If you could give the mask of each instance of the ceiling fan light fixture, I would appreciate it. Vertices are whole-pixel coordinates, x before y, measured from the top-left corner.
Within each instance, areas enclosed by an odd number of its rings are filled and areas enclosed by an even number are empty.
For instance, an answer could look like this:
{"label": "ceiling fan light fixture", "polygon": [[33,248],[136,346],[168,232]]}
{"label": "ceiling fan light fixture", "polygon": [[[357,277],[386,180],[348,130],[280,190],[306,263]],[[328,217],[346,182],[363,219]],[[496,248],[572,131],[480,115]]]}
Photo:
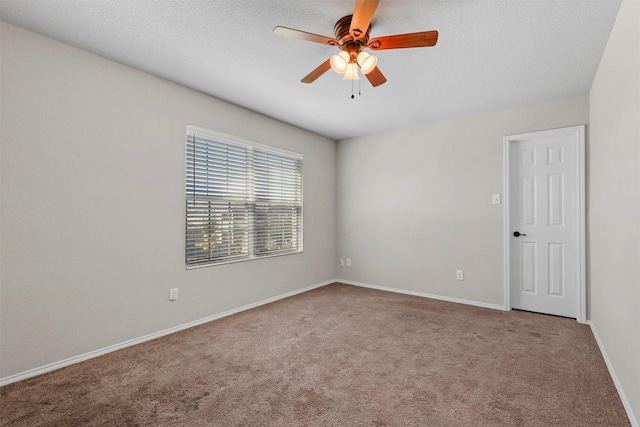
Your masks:
{"label": "ceiling fan light fixture", "polygon": [[343,75],[343,80],[360,80],[358,68],[374,88],[388,81],[377,66],[377,57],[361,51],[366,48],[374,51],[381,50],[426,47],[435,46],[438,39],[438,31],[434,30],[384,36],[370,39],[370,33],[373,17],[380,0],[355,0],[354,14],[344,16],[337,21],[334,26],[335,38],[323,36],[291,28],[276,26],[273,33],[295,39],[307,41],[339,48],[340,53],[332,56],[323,62],[306,76],[301,79],[301,83],[312,83],[331,68],[336,72]]}
{"label": "ceiling fan light fixture", "polygon": [[368,54],[367,52],[362,51],[358,54],[357,59],[358,65],[360,66],[362,73],[366,75],[372,71],[377,65],[378,60],[377,56]]}
{"label": "ceiling fan light fixture", "polygon": [[343,77],[342,80],[359,80],[360,78],[358,72],[358,68],[356,63],[352,62],[351,62],[347,64],[347,67]]}
{"label": "ceiling fan light fixture", "polygon": [[348,65],[350,58],[348,53],[342,50],[339,54],[335,54],[331,56],[330,61],[331,68],[337,73],[342,74],[347,71]]}

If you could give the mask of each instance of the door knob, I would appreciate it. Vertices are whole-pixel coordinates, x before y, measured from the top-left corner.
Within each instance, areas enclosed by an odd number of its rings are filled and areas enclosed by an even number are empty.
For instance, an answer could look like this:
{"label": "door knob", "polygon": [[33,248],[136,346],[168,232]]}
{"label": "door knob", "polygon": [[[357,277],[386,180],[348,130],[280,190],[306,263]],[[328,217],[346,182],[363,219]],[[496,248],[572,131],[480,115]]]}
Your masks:
{"label": "door knob", "polygon": [[517,237],[522,236],[526,236],[526,234],[521,233],[517,231],[516,230],[513,234],[513,236]]}

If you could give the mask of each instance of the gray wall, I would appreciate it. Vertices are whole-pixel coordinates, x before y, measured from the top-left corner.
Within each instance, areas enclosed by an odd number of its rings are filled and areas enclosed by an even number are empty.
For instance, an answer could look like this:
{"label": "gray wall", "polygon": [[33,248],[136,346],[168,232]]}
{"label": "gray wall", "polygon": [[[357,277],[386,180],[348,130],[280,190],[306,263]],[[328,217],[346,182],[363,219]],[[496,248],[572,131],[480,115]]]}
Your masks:
{"label": "gray wall", "polygon": [[[179,325],[335,278],[335,180],[336,146],[335,142],[4,23],[1,27],[1,222],[0,377],[5,377]],[[184,264],[185,180],[185,135],[187,123],[304,153],[304,253],[187,271]],[[180,299],[169,303],[168,291],[179,286]]]}
{"label": "gray wall", "polygon": [[[352,258],[352,267],[339,268],[338,277],[347,280],[493,305],[504,306],[502,205],[492,205],[492,194],[502,192],[502,136],[533,131],[584,124],[588,122],[588,98],[584,96],[549,103],[508,109],[502,111],[341,141],[338,146],[338,256]],[[464,269],[465,281],[456,281],[456,269]]]}
{"label": "gray wall", "polygon": [[640,186],[640,2],[624,0],[590,91],[590,185],[589,198],[591,298],[591,320],[627,399],[628,408],[632,408],[636,420],[640,421]]}

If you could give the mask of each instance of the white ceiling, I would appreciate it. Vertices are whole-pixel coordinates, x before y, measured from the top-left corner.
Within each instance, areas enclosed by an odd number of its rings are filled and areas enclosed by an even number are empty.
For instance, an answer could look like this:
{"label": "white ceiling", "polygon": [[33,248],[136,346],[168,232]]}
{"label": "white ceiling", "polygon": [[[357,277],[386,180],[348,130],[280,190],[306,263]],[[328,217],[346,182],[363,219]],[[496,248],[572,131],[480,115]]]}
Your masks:
{"label": "white ceiling", "polygon": [[0,0],[0,19],[294,125],[337,140],[518,105],[586,94],[590,87],[620,5],[620,0],[381,0],[372,23],[371,37],[430,30],[440,31],[436,47],[377,51],[378,66],[388,79],[386,84],[373,89],[366,79],[361,79],[361,96],[355,81],[355,98],[351,100],[352,84],[331,70],[310,85],[299,80],[339,50],[333,47],[276,36],[272,32],[275,26],[280,25],[332,37],[334,23],[341,17],[352,13],[354,0]]}

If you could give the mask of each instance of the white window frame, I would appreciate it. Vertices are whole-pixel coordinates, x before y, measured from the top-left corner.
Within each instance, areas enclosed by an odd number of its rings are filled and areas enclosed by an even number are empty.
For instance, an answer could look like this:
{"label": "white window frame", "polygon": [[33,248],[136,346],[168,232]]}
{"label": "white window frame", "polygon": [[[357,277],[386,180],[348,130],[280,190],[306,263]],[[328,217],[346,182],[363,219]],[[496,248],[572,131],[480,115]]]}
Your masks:
{"label": "white window frame", "polygon": [[[230,135],[194,126],[188,125],[186,131],[186,144],[185,205],[185,263],[187,269],[199,268],[245,261],[295,254],[303,252],[303,154],[268,145],[246,140]],[[193,235],[189,233],[190,225],[189,203],[196,204],[195,200],[201,201],[205,198],[211,199],[211,196],[204,196],[195,194],[195,185],[192,193],[189,193],[190,157],[189,153],[193,139],[196,135],[200,138],[205,138],[213,142],[246,150],[251,153],[247,171],[246,194],[242,200],[248,207],[244,210],[247,227],[246,255],[242,255],[234,258],[222,257],[218,260],[209,258],[208,260],[195,261],[191,259],[189,251],[193,249]],[[299,210],[298,229],[291,234],[298,234],[298,243],[297,248],[281,252],[256,254],[254,238],[256,234],[256,205],[264,201],[257,196],[258,186],[255,182],[260,180],[255,177],[254,153],[258,153],[258,156],[274,155],[289,161],[299,162],[299,190],[297,184],[295,191],[297,201],[299,196],[299,203],[293,202],[280,201],[285,205],[290,204],[295,210]],[[212,197],[224,204],[229,199]]]}

